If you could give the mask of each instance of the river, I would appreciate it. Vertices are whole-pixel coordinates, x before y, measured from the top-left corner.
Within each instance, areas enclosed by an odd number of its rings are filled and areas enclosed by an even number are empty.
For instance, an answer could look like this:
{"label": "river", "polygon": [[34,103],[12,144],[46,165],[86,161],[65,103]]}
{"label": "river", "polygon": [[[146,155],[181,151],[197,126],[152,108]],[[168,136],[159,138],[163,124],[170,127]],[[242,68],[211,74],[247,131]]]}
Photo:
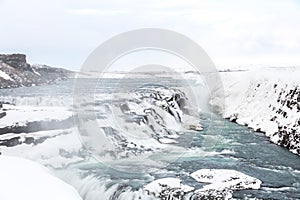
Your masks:
{"label": "river", "polygon": [[[85,200],[112,199],[151,199],[154,197],[140,189],[146,184],[158,178],[171,177],[179,178],[186,184],[197,188],[203,185],[197,182],[188,175],[200,169],[232,169],[262,180],[262,187],[258,190],[243,190],[234,192],[233,197],[237,199],[300,199],[300,161],[299,156],[293,154],[286,149],[270,142],[266,136],[262,133],[256,132],[248,128],[226,120],[215,114],[202,112],[199,117],[204,131],[192,132],[187,132],[180,136],[178,146],[184,147],[186,151],[172,160],[166,165],[162,167],[154,167],[146,172],[142,170],[135,172],[129,172],[119,171],[102,164],[93,158],[80,162],[69,165],[61,169],[53,169],[56,175],[75,187]],[[40,104],[49,104],[51,99],[66,98],[72,98],[73,86],[72,88],[73,81],[69,80],[52,86],[40,86],[28,88],[5,89],[1,90],[1,97],[2,101],[13,101],[17,104],[31,105]],[[112,79],[107,79],[109,84],[99,89],[98,92],[114,93],[116,80]],[[171,87],[179,83],[181,87],[184,83],[179,81],[169,82],[164,79],[165,83]],[[214,142],[208,145],[203,143],[211,140],[206,138],[214,138]],[[61,106],[68,106],[69,102],[64,99]],[[140,82],[134,81],[137,85],[146,80],[140,80]],[[153,155],[153,160],[157,156],[161,155]],[[170,157],[175,156],[170,152]],[[163,155],[168,157],[168,153]]]}

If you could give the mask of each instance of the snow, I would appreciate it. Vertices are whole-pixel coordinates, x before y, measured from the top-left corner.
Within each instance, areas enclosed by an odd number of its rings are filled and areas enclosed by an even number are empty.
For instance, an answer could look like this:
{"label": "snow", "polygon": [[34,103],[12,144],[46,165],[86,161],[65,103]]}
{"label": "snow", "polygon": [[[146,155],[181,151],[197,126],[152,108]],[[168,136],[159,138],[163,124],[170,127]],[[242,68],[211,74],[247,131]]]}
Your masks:
{"label": "snow", "polygon": [[260,189],[262,183],[260,180],[242,173],[234,170],[222,169],[201,169],[191,174],[191,177],[197,181],[203,183],[210,183],[201,187],[203,188],[198,189],[194,192],[196,195],[196,199],[231,199],[233,191],[235,190],[256,189]]}
{"label": "snow", "polygon": [[162,197],[161,196],[164,191],[164,190],[177,189],[185,193],[194,190],[194,188],[187,185],[182,184],[180,179],[176,178],[161,178],[163,179],[158,179],[152,182],[145,186],[144,185],[144,189],[148,191],[158,197]]}
{"label": "snow", "polygon": [[2,102],[6,102],[16,106],[25,106],[44,107],[71,107],[73,102],[72,103],[72,98],[74,98],[70,95],[52,96],[19,96],[9,95],[5,94],[7,95],[0,96],[0,101]]}
{"label": "snow", "polygon": [[246,189],[259,189],[261,185],[262,182],[260,180],[244,174],[240,172],[234,170],[220,169],[201,169],[191,174],[191,177],[195,179],[196,181],[204,183],[211,183],[205,186],[202,188],[198,190],[200,191],[215,190],[221,191],[225,189],[237,190]]}
{"label": "snow", "polygon": [[41,76],[41,74],[34,69],[36,68],[40,68],[37,66],[33,67],[32,68],[33,72],[38,75]]}
{"label": "snow", "polygon": [[161,138],[160,137],[159,142],[166,144],[174,144],[178,143],[176,140],[167,138]]}
{"label": "snow", "polygon": [[0,128],[1,128],[9,126],[19,125],[17,126],[25,125],[29,122],[40,121],[46,121],[55,120],[59,121],[64,120],[72,116],[74,114],[66,108],[62,107],[46,107],[24,106],[15,106],[7,104],[3,104],[3,106],[2,110],[6,112],[6,116],[0,119]]}
{"label": "snow", "polygon": [[53,176],[48,169],[34,162],[21,158],[5,156],[1,155],[0,158],[0,189],[1,187],[0,199],[5,200],[42,200],[82,200],[82,199],[73,187],[72,187],[61,180]]}
{"label": "snow", "polygon": [[0,77],[7,80],[14,81],[8,74],[0,70]]}
{"label": "snow", "polygon": [[148,191],[161,199],[168,199],[172,196],[176,199],[185,199],[184,197],[188,196],[192,194],[193,199],[231,199],[234,190],[256,189],[260,189],[260,187],[262,182],[260,180],[242,173],[234,170],[222,169],[201,169],[189,175],[193,178],[198,182],[205,183],[210,183],[205,185],[201,188],[195,188],[188,185],[182,184],[182,180],[178,178],[163,178],[155,180],[145,186],[144,185],[144,190]]}
{"label": "snow", "polygon": [[265,69],[233,72],[224,72],[220,73],[225,91],[225,105],[223,106],[218,91],[215,92],[211,103],[216,107],[221,107],[221,113],[223,117],[235,121],[239,124],[248,126],[257,131],[261,131],[265,133],[267,137],[270,137],[270,141],[286,147],[294,153],[300,154],[300,144],[299,140],[300,136],[300,78],[300,69],[292,68],[269,68]]}
{"label": "snow", "polygon": [[[22,133],[17,135],[22,138],[29,137],[33,137],[34,139],[38,139],[41,137],[48,137],[44,142],[36,145],[23,143],[13,147],[1,147],[1,151],[3,155],[14,156],[21,156],[24,158],[32,160],[44,165],[49,166],[56,168],[61,168],[68,165],[68,164],[78,162],[84,160],[79,156],[79,152],[82,148],[81,142],[78,137],[78,133],[76,128],[72,128],[70,129],[60,130],[42,131],[30,133]],[[15,136],[15,134],[6,134],[0,137],[4,139]],[[64,151],[67,155],[62,154]]]}

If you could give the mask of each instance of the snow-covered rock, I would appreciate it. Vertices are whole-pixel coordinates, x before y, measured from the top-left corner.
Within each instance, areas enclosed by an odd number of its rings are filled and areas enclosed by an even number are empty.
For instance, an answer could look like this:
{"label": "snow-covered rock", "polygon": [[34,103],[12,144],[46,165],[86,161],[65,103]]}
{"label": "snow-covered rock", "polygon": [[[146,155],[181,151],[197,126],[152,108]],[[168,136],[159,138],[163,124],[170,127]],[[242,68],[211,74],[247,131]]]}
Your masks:
{"label": "snow-covered rock", "polygon": [[73,112],[64,107],[46,107],[24,106],[17,106],[6,104],[2,104],[2,108],[0,108],[0,110],[5,112],[7,114],[2,118],[1,119],[0,124],[0,128],[18,126],[24,126],[29,123],[31,122],[42,121],[49,121],[53,120],[60,121],[65,120],[73,116]]}
{"label": "snow-covered rock", "polygon": [[[225,93],[225,106],[221,109],[223,117],[227,118],[240,124],[248,126],[254,129],[254,130],[264,132],[269,137],[272,142],[285,147],[294,153],[300,154],[300,78],[299,80],[300,70],[296,68],[273,68],[256,71],[222,72],[221,77],[223,82]],[[217,101],[222,98],[218,97],[216,92],[212,102],[217,107],[223,104]]]}
{"label": "snow-covered rock", "polygon": [[179,199],[177,200],[182,199],[183,195],[187,193],[194,190],[194,188],[187,185],[182,184],[180,179],[176,178],[163,178],[154,181],[145,186],[144,187],[145,190],[153,194],[161,199],[170,199],[174,200]]}
{"label": "snow-covered rock", "polygon": [[237,190],[256,189],[260,189],[261,183],[259,179],[255,178],[234,170],[220,169],[201,169],[191,174],[192,179],[193,177],[197,182],[206,183],[210,183],[200,188],[196,188],[183,184],[179,178],[164,178],[155,180],[144,187],[144,189],[160,199],[181,200],[181,199],[202,200],[209,199],[224,200],[231,199],[233,192]]}
{"label": "snow-covered rock", "polygon": [[216,190],[221,191],[225,189],[235,190],[252,189],[259,189],[261,184],[260,180],[234,170],[220,169],[201,169],[191,174],[191,178],[192,176],[196,181],[204,183],[211,183],[207,185],[206,185],[201,189],[198,191],[207,190]]}
{"label": "snow-covered rock", "polygon": [[198,190],[192,195],[190,199],[193,200],[227,200],[232,199],[232,191],[230,190],[216,190],[213,189],[209,190]]}
{"label": "snow-covered rock", "polygon": [[[24,143],[29,145],[33,144],[37,144],[41,143],[49,137],[46,135],[40,135],[40,137],[33,137],[26,133],[38,132],[40,131],[60,129],[67,129],[75,125],[74,124],[72,116],[74,114],[66,108],[62,107],[44,107],[22,106],[17,106],[6,104],[2,104],[2,108],[0,108],[0,114],[1,118],[0,123],[0,146],[12,147]],[[27,134],[23,137],[22,134]]]}
{"label": "snow-covered rock", "polygon": [[76,128],[69,128],[71,129],[59,130],[55,130],[43,131],[28,133],[22,133],[16,134],[10,133],[0,136],[1,142],[6,141],[13,141],[18,140],[20,144],[12,146],[1,146],[0,149],[2,155],[13,156],[22,156],[22,158],[33,160],[45,166],[50,166],[54,168],[62,168],[72,163],[75,163],[83,160],[84,159],[81,141],[79,140],[78,135]]}
{"label": "snow-covered rock", "polygon": [[83,200],[79,195],[74,188],[52,175],[48,169],[34,162],[22,158],[3,156],[3,154],[0,158],[0,190],[1,188],[0,197],[1,200],[42,200]]}
{"label": "snow-covered rock", "polygon": [[193,199],[197,200],[204,199],[218,199],[222,200],[231,199],[233,191],[237,190],[252,189],[259,189],[262,183],[259,179],[255,178],[234,170],[220,169],[202,169],[190,174],[196,181],[204,183],[210,183],[204,186],[194,192]]}
{"label": "snow-covered rock", "polygon": [[13,81],[13,79],[6,73],[2,71],[0,71],[0,77],[7,80]]}

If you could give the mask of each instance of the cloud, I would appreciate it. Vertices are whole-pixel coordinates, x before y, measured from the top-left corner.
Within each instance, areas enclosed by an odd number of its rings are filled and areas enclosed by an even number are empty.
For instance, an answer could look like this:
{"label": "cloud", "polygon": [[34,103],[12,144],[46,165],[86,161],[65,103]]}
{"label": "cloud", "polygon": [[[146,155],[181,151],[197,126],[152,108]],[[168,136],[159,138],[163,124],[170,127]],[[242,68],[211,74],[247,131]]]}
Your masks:
{"label": "cloud", "polygon": [[106,16],[119,15],[126,14],[127,12],[123,10],[109,10],[93,9],[71,9],[69,12],[73,14],[79,15],[83,15],[100,16]]}
{"label": "cloud", "polygon": [[199,43],[207,52],[218,66],[257,64],[285,65],[300,65],[299,55],[300,51],[300,6],[298,1],[292,0],[267,0],[263,1],[255,0],[229,0],[225,1],[217,0],[155,0],[151,1],[129,0],[118,1],[114,0],[88,0],[84,1],[78,0],[57,0],[47,1],[29,0],[25,1],[9,0],[2,0],[0,4],[0,24],[1,28],[0,39],[0,52],[9,52],[19,51],[29,54],[29,61],[49,64],[51,65],[78,68],[84,61],[90,52],[104,41],[117,34],[134,29],[150,27],[170,29],[184,34]]}

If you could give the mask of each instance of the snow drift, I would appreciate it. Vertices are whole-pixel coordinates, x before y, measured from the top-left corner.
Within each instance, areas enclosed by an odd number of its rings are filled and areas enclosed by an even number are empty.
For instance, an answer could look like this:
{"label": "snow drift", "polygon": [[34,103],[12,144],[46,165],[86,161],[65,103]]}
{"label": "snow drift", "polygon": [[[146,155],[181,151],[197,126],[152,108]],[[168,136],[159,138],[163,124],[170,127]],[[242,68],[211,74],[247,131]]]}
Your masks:
{"label": "snow drift", "polygon": [[61,180],[51,175],[48,169],[38,164],[31,161],[20,158],[4,156],[2,155],[0,158],[0,186],[1,190],[0,195],[0,199],[5,200],[18,200],[22,199],[27,200],[55,200],[82,200],[82,199],[73,187],[72,187]]}

